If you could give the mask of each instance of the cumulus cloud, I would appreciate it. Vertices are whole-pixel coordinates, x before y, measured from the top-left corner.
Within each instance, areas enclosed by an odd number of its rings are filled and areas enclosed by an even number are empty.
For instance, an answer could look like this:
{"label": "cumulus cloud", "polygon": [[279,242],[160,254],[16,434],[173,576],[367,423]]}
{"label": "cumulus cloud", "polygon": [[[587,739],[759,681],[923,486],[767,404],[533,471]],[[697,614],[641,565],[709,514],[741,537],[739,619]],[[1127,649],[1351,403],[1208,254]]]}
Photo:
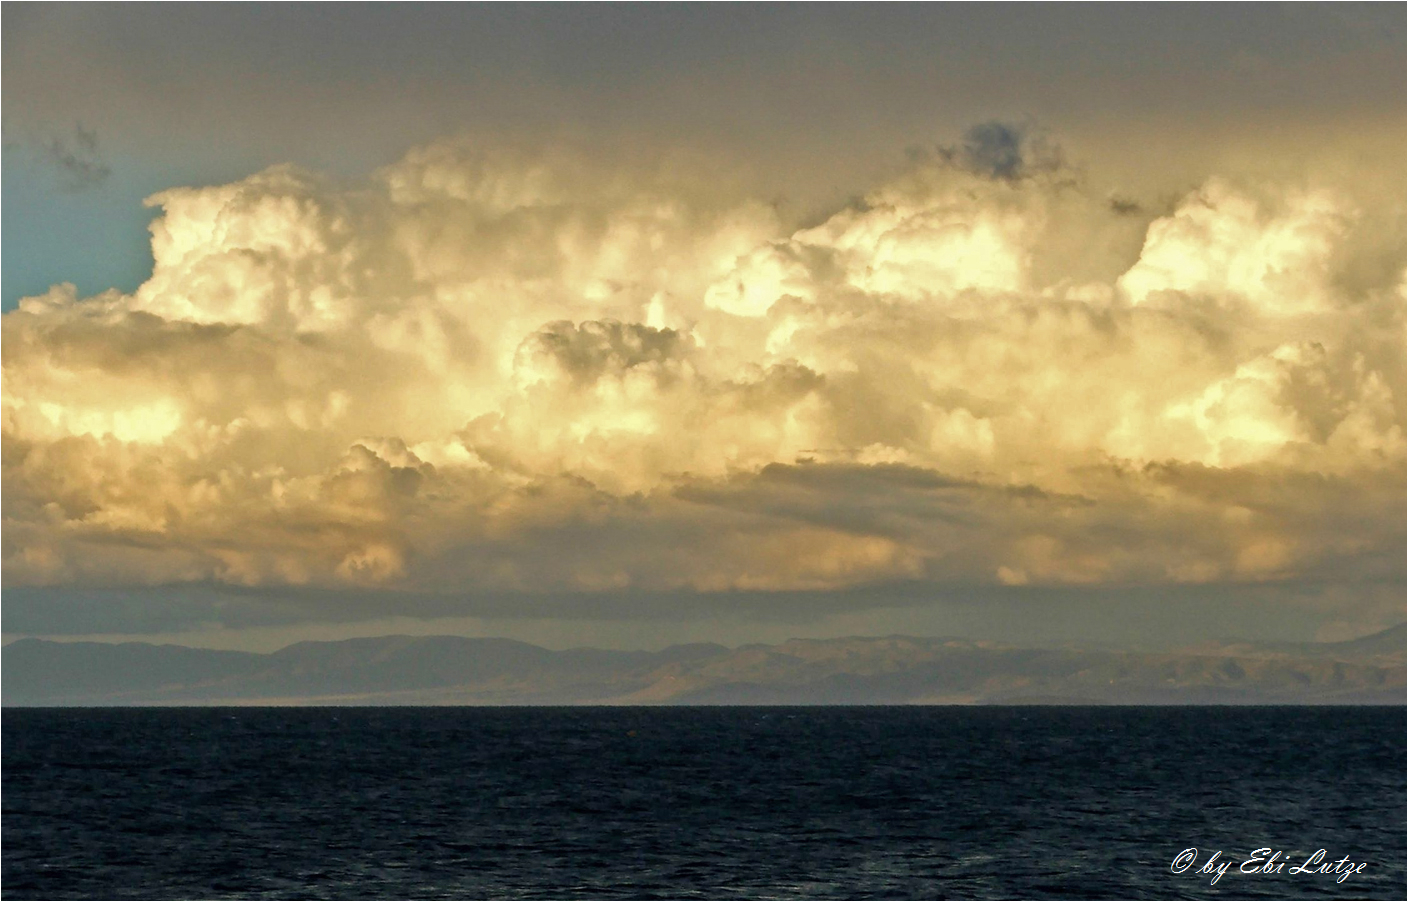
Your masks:
{"label": "cumulus cloud", "polygon": [[916,156],[910,168],[824,220],[800,228],[763,203],[724,196],[668,167],[608,167],[569,157],[435,142],[355,185],[280,166],[227,186],[172,189],[154,196],[153,275],[134,292],[83,297],[61,284],[4,317],[4,572],[7,586],[209,584],[414,592],[815,591],[898,581],[934,585],[1118,586],[1402,578],[1404,432],[1403,269],[1377,263],[1402,237],[1381,227],[1386,215],[1314,186],[1208,180],[1159,218],[1091,191],[1051,145],[1015,127],[976,127],[959,146]]}

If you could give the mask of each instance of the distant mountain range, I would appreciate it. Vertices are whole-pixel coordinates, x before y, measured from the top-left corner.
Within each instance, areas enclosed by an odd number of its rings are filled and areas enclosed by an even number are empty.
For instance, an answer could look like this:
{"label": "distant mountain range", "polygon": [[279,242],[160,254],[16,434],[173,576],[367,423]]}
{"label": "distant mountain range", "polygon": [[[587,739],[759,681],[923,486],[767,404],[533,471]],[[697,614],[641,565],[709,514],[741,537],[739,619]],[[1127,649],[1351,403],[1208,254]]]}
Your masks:
{"label": "distant mountain range", "polygon": [[679,645],[654,653],[582,648],[554,651],[507,639],[397,636],[295,644],[267,655],[163,645],[19,640],[0,650],[0,698],[4,705],[230,705],[769,704],[1404,704],[1405,700],[1405,625],[1375,635],[1340,643],[1226,643],[1167,653],[1021,648],[957,639],[904,637],[799,640],[731,649],[713,644]]}

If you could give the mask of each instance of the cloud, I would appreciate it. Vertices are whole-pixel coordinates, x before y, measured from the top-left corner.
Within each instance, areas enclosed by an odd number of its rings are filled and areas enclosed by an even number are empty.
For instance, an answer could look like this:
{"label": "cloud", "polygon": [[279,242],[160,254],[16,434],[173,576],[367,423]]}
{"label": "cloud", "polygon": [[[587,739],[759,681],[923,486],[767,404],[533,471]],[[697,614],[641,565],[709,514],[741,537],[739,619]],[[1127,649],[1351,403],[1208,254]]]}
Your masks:
{"label": "cloud", "polygon": [[97,587],[181,585],[396,596],[560,598],[564,611],[586,593],[810,593],[878,585],[1059,587],[1309,585],[1403,580],[1404,268],[1381,265],[1403,228],[1392,216],[1315,186],[1210,179],[1157,219],[1096,192],[1046,144],[1013,127],[988,124],[813,224],[791,225],[770,205],[721,194],[678,167],[597,164],[567,155],[437,141],[354,185],[279,166],[226,186],[171,189],[154,196],[153,275],[135,291],[82,297],[61,284],[4,317],[4,569],[6,586]]}
{"label": "cloud", "polygon": [[1013,181],[1039,173],[1047,173],[1062,170],[1062,160],[1059,148],[1049,142],[1043,134],[1034,131],[1029,125],[991,121],[970,127],[961,144],[938,149],[939,157],[970,172],[998,180]]}
{"label": "cloud", "polygon": [[111,173],[111,169],[102,159],[98,146],[97,132],[85,128],[80,124],[76,124],[71,137],[58,136],[51,138],[43,147],[44,159],[55,169],[61,189],[70,192],[79,192],[101,185]]}

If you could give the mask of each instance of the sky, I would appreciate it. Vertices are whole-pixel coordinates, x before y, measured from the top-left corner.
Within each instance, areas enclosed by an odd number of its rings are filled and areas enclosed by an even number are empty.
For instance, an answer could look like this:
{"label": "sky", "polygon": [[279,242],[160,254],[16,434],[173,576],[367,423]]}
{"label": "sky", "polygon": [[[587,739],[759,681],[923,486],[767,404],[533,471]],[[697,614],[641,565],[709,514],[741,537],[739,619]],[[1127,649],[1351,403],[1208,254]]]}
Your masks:
{"label": "sky", "polygon": [[797,636],[912,634],[1152,648],[1230,637],[1339,640],[1404,620],[1405,26],[1395,5],[691,6],[8,5],[3,8],[3,636],[121,639],[265,650],[302,639],[397,633],[509,636],[542,644],[656,648],[678,641],[771,642]]}

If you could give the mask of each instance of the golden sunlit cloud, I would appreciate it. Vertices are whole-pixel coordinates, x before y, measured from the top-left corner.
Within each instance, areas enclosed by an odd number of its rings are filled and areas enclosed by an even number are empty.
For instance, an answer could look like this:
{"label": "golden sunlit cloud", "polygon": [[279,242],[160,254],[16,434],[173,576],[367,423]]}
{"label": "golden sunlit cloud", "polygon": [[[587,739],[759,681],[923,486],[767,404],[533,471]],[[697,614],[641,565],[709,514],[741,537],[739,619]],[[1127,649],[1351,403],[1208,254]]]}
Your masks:
{"label": "golden sunlit cloud", "polygon": [[769,204],[718,196],[690,177],[478,148],[448,139],[414,151],[361,184],[341,185],[283,166],[230,185],[158,193],[151,278],[130,295],[112,291],[83,299],[62,285],[4,317],[5,584],[142,585],[205,581],[238,585],[537,591],[834,589],[892,580],[1018,586],[1195,583],[1305,578],[1359,561],[1401,573],[1404,442],[1403,270],[1366,266],[1403,244],[1334,189],[1209,179],[1160,215],[1133,213],[1088,190],[1081,176],[1044,147],[938,152],[819,222],[791,225]]}

